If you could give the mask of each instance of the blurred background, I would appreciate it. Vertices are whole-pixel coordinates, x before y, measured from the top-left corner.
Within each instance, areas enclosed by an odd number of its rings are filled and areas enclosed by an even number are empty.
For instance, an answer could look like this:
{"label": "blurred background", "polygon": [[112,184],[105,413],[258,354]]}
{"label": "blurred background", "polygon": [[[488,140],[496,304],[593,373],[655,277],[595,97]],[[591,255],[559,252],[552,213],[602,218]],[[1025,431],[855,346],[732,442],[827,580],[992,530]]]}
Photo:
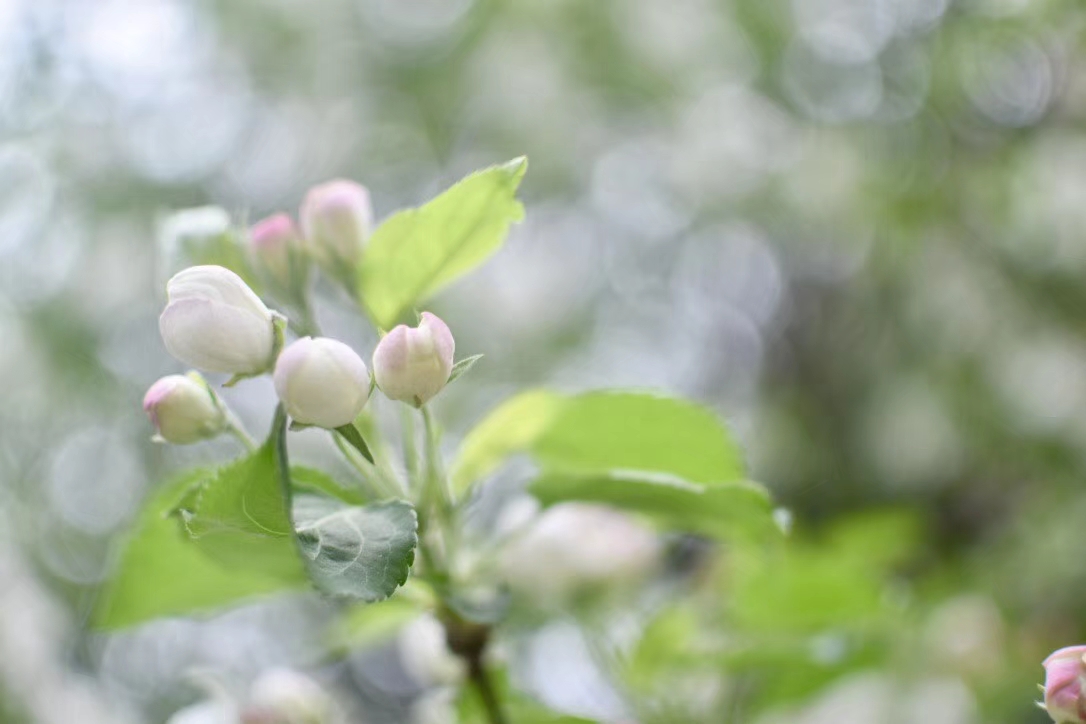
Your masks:
{"label": "blurred background", "polygon": [[[432,306],[453,328],[461,354],[486,353],[483,364],[440,399],[439,410],[454,444],[488,408],[528,386],[653,388],[693,397],[726,417],[747,451],[752,472],[791,513],[797,546],[769,581],[753,577],[732,591],[727,610],[751,630],[799,632],[805,646],[778,659],[728,661],[727,701],[703,722],[1047,722],[1033,704],[1048,651],[1086,639],[1086,27],[1086,5],[1070,0],[1,0],[0,28],[0,722],[159,722],[203,696],[194,671],[247,680],[270,665],[320,669],[326,604],[305,596],[278,598],[203,620],[166,620],[113,634],[95,633],[89,622],[96,598],[143,497],[173,469],[233,453],[229,440],[173,450],[154,445],[139,403],[145,388],[161,374],[182,371],[162,347],[156,326],[179,226],[173,210],[214,203],[239,221],[296,208],[309,185],[342,175],[370,187],[379,217],[426,199],[472,169],[525,154],[532,163],[521,192],[528,214],[495,259],[439,296]],[[388,649],[338,663],[329,677],[348,700],[378,689],[396,701],[358,721],[407,721],[394,705],[418,693],[409,665]],[[326,330],[366,350],[374,334],[332,294],[317,309]],[[255,431],[270,419],[270,384],[256,380],[223,393]],[[552,699],[574,713],[617,721],[623,707],[560,682]],[[880,621],[879,645],[852,656],[838,630],[859,618]],[[685,672],[691,700],[720,692]],[[543,658],[570,649],[559,630],[541,649]],[[302,457],[322,451],[302,434]],[[217,224],[213,211],[182,222]]]}

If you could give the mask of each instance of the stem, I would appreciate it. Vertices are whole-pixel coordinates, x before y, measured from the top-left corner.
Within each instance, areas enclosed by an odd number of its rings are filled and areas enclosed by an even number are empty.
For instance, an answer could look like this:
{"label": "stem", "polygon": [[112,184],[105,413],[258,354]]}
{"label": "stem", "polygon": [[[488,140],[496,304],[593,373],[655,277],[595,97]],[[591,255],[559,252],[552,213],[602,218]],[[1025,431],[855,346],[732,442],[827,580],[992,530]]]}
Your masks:
{"label": "stem", "polygon": [[438,431],[429,407],[423,406],[420,409],[424,421],[426,454],[426,479],[427,485],[424,489],[426,495],[430,495],[443,518],[447,519],[452,507],[448,487],[441,456]]}
{"label": "stem", "polygon": [[334,429],[338,433],[360,453],[369,463],[374,464],[374,458],[368,446],[360,433],[353,423],[349,423]]}
{"label": "stem", "polygon": [[258,444],[245,428],[241,422],[231,410],[226,409],[226,430],[239,441],[248,452],[253,452],[257,450]]}
{"label": "stem", "polygon": [[387,491],[383,490],[382,486],[376,483],[377,478],[371,475],[371,472],[353,449],[344,440],[341,436],[333,434],[332,439],[337,448],[350,465],[359,473],[361,480],[359,484],[363,491],[364,496],[368,499],[377,499],[388,497]]}
{"label": "stem", "polygon": [[478,692],[481,699],[490,724],[508,724],[484,662],[481,653],[467,659],[470,680]]}
{"label": "stem", "polygon": [[485,664],[485,653],[492,631],[490,626],[465,620],[449,608],[443,606],[437,613],[445,628],[446,642],[450,650],[463,660],[467,664],[469,680],[478,693],[490,724],[508,724],[499,697]]}

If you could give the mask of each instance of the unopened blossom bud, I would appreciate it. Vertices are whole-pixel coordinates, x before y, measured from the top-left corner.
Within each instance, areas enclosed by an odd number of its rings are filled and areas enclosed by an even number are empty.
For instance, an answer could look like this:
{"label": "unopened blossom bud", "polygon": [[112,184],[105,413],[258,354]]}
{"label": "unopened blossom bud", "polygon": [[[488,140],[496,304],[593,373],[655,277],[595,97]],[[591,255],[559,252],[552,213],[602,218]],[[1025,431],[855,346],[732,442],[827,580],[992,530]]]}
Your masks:
{"label": "unopened blossom bud", "polygon": [[583,591],[604,586],[635,582],[659,566],[662,553],[661,543],[654,531],[626,514],[606,506],[569,502],[548,508],[520,535],[512,539],[500,556],[500,572],[507,585],[516,592],[540,605],[555,605]]}
{"label": "unopened blossom bud", "polygon": [[179,360],[200,369],[237,375],[256,375],[266,371],[273,365],[278,336],[274,315],[237,274],[221,266],[207,265],[187,268],[176,274],[167,284],[168,303],[159,320],[160,332],[168,351]]}
{"label": "unopened blossom bud", "polygon": [[1060,649],[1051,654],[1043,663],[1046,672],[1044,690],[1044,707],[1056,724],[1078,724],[1086,722],[1086,701],[1083,697],[1083,685],[1086,678],[1086,646],[1080,645]]}
{"label": "unopened blossom bud", "polygon": [[143,407],[155,428],[157,438],[175,444],[189,444],[214,437],[227,429],[228,419],[225,409],[214,392],[198,373],[192,371],[186,375],[169,375],[158,380],[148,389],[143,401]]}
{"label": "unopened blossom bud", "polygon": [[344,266],[352,269],[357,265],[364,244],[370,233],[373,223],[373,212],[369,194],[366,188],[352,181],[339,179],[315,186],[308,191],[300,210],[300,219],[303,232],[314,255],[323,265],[333,269]]}
{"label": "unopened blossom bud", "polygon": [[454,352],[454,339],[447,325],[439,318],[428,312],[423,312],[417,328],[410,328],[404,325],[397,326],[382,339],[374,352],[373,361],[375,379],[378,386],[387,397],[420,406],[436,395],[446,384],[452,371]]}
{"label": "unopened blossom bud", "polygon": [[315,681],[301,673],[288,669],[274,669],[261,675],[253,684],[250,692],[249,705],[243,710],[241,718],[242,724],[325,724],[330,721],[333,708],[331,698]]}
{"label": "unopened blossom bud", "polygon": [[362,410],[368,399],[370,382],[368,371],[362,359],[348,346],[334,339],[305,337],[296,341],[282,351],[276,364],[274,375],[275,388],[288,413],[295,422],[332,429],[351,423]]}
{"label": "unopened blossom bud", "polygon": [[284,289],[290,290],[296,286],[296,281],[303,277],[306,266],[301,234],[288,214],[278,213],[256,223],[250,230],[250,250],[253,257],[271,279]]}

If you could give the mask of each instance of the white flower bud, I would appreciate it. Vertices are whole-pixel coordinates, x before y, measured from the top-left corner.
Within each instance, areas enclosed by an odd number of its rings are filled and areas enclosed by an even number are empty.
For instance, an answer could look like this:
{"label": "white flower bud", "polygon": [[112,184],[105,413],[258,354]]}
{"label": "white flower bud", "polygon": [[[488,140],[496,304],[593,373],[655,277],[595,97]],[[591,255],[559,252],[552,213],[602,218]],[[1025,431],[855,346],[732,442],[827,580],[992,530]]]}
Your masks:
{"label": "white flower bud", "polygon": [[300,209],[300,221],[305,236],[315,257],[321,264],[333,269],[345,265],[352,269],[356,267],[364,244],[370,233],[373,222],[373,212],[369,194],[366,188],[352,181],[337,179],[311,188],[307,194]]}
{"label": "white flower bud", "polygon": [[462,682],[466,673],[463,660],[456,656],[447,645],[445,629],[439,620],[431,614],[423,614],[403,627],[397,637],[397,647],[403,667],[417,683],[427,688],[438,686],[453,686]]}
{"label": "white flower bud", "polygon": [[452,371],[454,352],[454,339],[447,325],[439,318],[428,312],[423,312],[418,327],[413,329],[403,325],[397,326],[380,341],[373,355],[374,373],[377,385],[385,395],[391,399],[403,401],[420,407],[444,388]]}
{"label": "white flower bud", "polygon": [[143,406],[156,430],[157,438],[175,444],[189,444],[214,437],[227,430],[228,418],[224,408],[214,392],[197,372],[191,372],[187,375],[171,375],[161,378],[148,389],[143,401]]}
{"label": "white flower bud", "polygon": [[295,341],[282,352],[277,362],[274,374],[275,388],[288,413],[295,422],[331,429],[351,423],[361,411],[368,400],[370,380],[366,366],[361,358],[348,346],[334,339],[306,337]]}
{"label": "white flower bud", "polygon": [[518,537],[511,541],[502,553],[500,563],[502,577],[514,591],[543,605],[557,604],[581,591],[601,586],[628,583],[646,575],[659,565],[662,552],[660,540],[652,530],[625,514],[605,506],[582,503],[563,503],[547,509]]}
{"label": "white flower bud", "polygon": [[284,290],[293,290],[304,277],[307,266],[303,246],[302,238],[292,219],[287,214],[279,213],[262,220],[252,226],[249,233],[251,255],[270,278]]}
{"label": "white flower bud", "polygon": [[242,713],[241,721],[245,724],[323,724],[330,721],[333,708],[331,698],[318,684],[306,675],[290,669],[273,669],[261,675],[253,684],[250,691],[249,704]]}
{"label": "white flower bud", "polygon": [[221,266],[209,265],[187,268],[176,274],[167,284],[168,303],[159,320],[160,332],[168,351],[179,360],[203,370],[241,375],[256,375],[267,371],[274,363],[278,334],[275,327],[275,316],[237,274]]}

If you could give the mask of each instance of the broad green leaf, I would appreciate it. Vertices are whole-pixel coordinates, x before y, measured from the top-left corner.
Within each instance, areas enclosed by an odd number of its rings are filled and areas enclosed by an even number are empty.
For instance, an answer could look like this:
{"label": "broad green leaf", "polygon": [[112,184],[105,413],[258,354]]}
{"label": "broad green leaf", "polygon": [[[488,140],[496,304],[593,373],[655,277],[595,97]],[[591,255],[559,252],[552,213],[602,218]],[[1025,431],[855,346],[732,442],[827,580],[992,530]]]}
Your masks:
{"label": "broad green leaf", "polygon": [[417,517],[413,507],[404,501],[389,501],[362,507],[345,505],[332,499],[302,494],[294,502],[294,512],[297,540],[311,579],[320,590],[330,595],[372,601],[385,599],[407,580],[417,542]]}
{"label": "broad green leaf", "polygon": [[123,551],[114,575],[106,585],[95,614],[96,625],[105,628],[115,628],[133,625],[155,618],[204,612],[241,600],[300,585],[301,581],[291,581],[253,569],[230,569],[220,566],[192,543],[172,512],[194,484],[213,473],[199,469],[161,487],[147,503]]}
{"label": "broad green leaf", "polygon": [[220,563],[242,569],[258,569],[291,580],[304,581],[305,573],[292,537],[292,527],[284,491],[280,485],[276,448],[285,419],[277,417],[272,433],[264,444],[255,452],[222,468],[191,491],[182,501],[178,511],[192,540]]}
{"label": "broad green leaf", "polygon": [[484,261],[501,246],[511,224],[523,219],[523,206],[514,196],[527,167],[527,159],[521,157],[504,164],[490,167],[471,174],[421,207],[400,211],[392,215],[377,228],[368,242],[359,268],[359,293],[374,322],[381,328],[389,329],[407,312],[447,284]]}
{"label": "broad green leaf", "polygon": [[529,390],[507,400],[489,413],[468,435],[462,443],[453,470],[452,477],[454,490],[458,493],[465,491],[471,483],[489,474],[510,454],[527,450],[552,423],[567,401],[559,394],[546,390]]}
{"label": "broad green leaf", "polygon": [[718,417],[712,411],[691,402],[642,392],[602,391],[567,397],[543,389],[520,394],[495,409],[466,437],[454,470],[454,488],[460,492],[498,466],[505,457],[516,452],[528,452],[546,469],[580,473],[608,473],[615,470],[641,470],[673,475],[694,483],[716,483],[740,480],[745,477],[741,452]]}
{"label": "broad green leaf", "polygon": [[669,476],[622,471],[609,473],[586,475],[546,473],[531,485],[530,492],[546,505],[567,501],[578,501],[599,503],[646,515],[664,527],[716,537],[760,538],[776,533],[769,494],[761,485],[746,481],[736,481],[711,485],[696,484]]}
{"label": "broad green leaf", "polygon": [[739,480],[745,477],[741,452],[718,417],[712,411],[689,401],[640,392],[601,391],[587,393],[571,398],[531,447],[532,454],[546,468],[580,472],[606,472],[622,469],[651,471],[669,474],[697,483],[714,483]]}

